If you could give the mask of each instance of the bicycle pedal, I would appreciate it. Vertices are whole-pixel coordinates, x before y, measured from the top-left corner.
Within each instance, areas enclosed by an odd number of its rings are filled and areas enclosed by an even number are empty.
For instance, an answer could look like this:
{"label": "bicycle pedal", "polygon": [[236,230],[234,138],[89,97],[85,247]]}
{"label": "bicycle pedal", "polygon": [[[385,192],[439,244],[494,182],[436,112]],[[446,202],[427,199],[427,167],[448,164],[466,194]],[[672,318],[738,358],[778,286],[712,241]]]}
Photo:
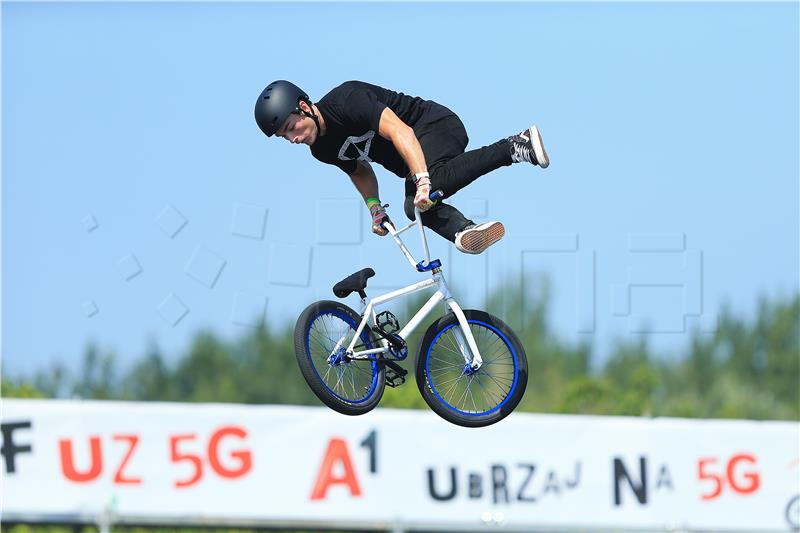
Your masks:
{"label": "bicycle pedal", "polygon": [[404,384],[406,379],[405,376],[396,375],[394,374],[390,374],[388,371],[385,376],[386,385],[390,387],[395,388]]}
{"label": "bicycle pedal", "polygon": [[388,334],[395,333],[399,331],[400,327],[399,322],[394,314],[389,311],[385,311],[380,313],[376,317],[376,326],[382,331]]}
{"label": "bicycle pedal", "polygon": [[384,362],[386,366],[385,371],[385,377],[386,385],[394,388],[404,384],[406,380],[407,371],[389,359],[382,362]]}

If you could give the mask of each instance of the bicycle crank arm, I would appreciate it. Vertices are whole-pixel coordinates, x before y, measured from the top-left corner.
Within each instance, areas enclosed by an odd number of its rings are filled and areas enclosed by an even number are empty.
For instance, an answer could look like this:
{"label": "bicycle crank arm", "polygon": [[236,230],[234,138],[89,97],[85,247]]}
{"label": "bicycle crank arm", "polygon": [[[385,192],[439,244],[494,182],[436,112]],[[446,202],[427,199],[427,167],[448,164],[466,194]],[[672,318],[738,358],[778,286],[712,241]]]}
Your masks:
{"label": "bicycle crank arm", "polygon": [[406,343],[403,338],[396,334],[387,332],[381,328],[377,326],[372,326],[372,331],[387,341],[393,348],[397,349],[401,349],[406,347]]}
{"label": "bicycle crank arm", "polygon": [[391,387],[396,387],[403,384],[408,373],[408,372],[392,360],[380,358],[378,361],[386,365],[387,369],[386,376],[386,384]]}

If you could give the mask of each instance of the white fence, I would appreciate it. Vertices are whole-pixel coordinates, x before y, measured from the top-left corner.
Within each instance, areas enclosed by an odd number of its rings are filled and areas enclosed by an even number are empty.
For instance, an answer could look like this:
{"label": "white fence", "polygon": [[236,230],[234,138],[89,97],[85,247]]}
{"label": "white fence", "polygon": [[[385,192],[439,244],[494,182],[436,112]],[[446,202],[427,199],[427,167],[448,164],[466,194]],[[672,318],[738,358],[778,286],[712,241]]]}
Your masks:
{"label": "white fence", "polygon": [[506,531],[593,530],[658,530],[789,531],[800,526],[800,423],[661,419],[514,414],[496,426],[475,430],[452,426],[428,412],[379,409],[362,417],[350,418],[322,408],[303,407],[5,399],[2,403],[2,521],[92,522],[237,525],[399,530],[478,530],[500,526]]}

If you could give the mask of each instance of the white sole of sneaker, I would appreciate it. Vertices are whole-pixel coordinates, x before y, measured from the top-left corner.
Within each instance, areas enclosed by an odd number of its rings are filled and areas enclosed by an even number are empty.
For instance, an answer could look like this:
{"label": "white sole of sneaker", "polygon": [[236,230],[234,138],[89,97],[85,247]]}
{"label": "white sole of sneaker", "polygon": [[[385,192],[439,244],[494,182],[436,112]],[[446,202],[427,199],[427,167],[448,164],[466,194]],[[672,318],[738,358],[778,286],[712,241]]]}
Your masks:
{"label": "white sole of sneaker", "polygon": [[494,222],[483,228],[477,229],[466,230],[459,240],[457,247],[461,252],[472,254],[480,254],[493,244],[501,239],[505,234],[504,225],[500,222]]}
{"label": "white sole of sneaker", "polygon": [[530,135],[535,157],[540,168],[547,168],[549,165],[549,159],[545,150],[542,138],[537,126],[535,125],[528,129]]}

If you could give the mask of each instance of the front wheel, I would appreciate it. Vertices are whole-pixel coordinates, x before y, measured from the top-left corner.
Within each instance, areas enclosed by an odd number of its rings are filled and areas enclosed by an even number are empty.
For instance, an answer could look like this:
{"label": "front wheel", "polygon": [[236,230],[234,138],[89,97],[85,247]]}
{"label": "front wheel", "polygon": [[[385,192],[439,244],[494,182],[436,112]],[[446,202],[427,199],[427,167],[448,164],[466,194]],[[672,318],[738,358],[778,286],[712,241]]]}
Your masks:
{"label": "front wheel", "polygon": [[[385,370],[382,364],[374,360],[352,360],[343,355],[354,336],[361,319],[357,313],[345,305],[332,301],[320,301],[309,306],[301,314],[296,323],[294,334],[295,351],[300,370],[309,386],[318,398],[327,406],[345,415],[361,415],[373,409],[381,399],[385,386]],[[371,349],[376,347],[365,327],[354,347],[356,351]]]}
{"label": "front wheel", "polygon": [[476,310],[464,310],[465,315],[483,362],[482,366],[475,372],[466,363],[461,347],[466,345],[465,337],[455,315],[450,313],[440,319],[428,328],[423,338],[416,364],[416,379],[421,394],[433,411],[449,422],[466,427],[482,427],[496,423],[512,412],[521,400],[527,384],[527,359],[522,345],[512,330],[501,320],[485,312]]}

